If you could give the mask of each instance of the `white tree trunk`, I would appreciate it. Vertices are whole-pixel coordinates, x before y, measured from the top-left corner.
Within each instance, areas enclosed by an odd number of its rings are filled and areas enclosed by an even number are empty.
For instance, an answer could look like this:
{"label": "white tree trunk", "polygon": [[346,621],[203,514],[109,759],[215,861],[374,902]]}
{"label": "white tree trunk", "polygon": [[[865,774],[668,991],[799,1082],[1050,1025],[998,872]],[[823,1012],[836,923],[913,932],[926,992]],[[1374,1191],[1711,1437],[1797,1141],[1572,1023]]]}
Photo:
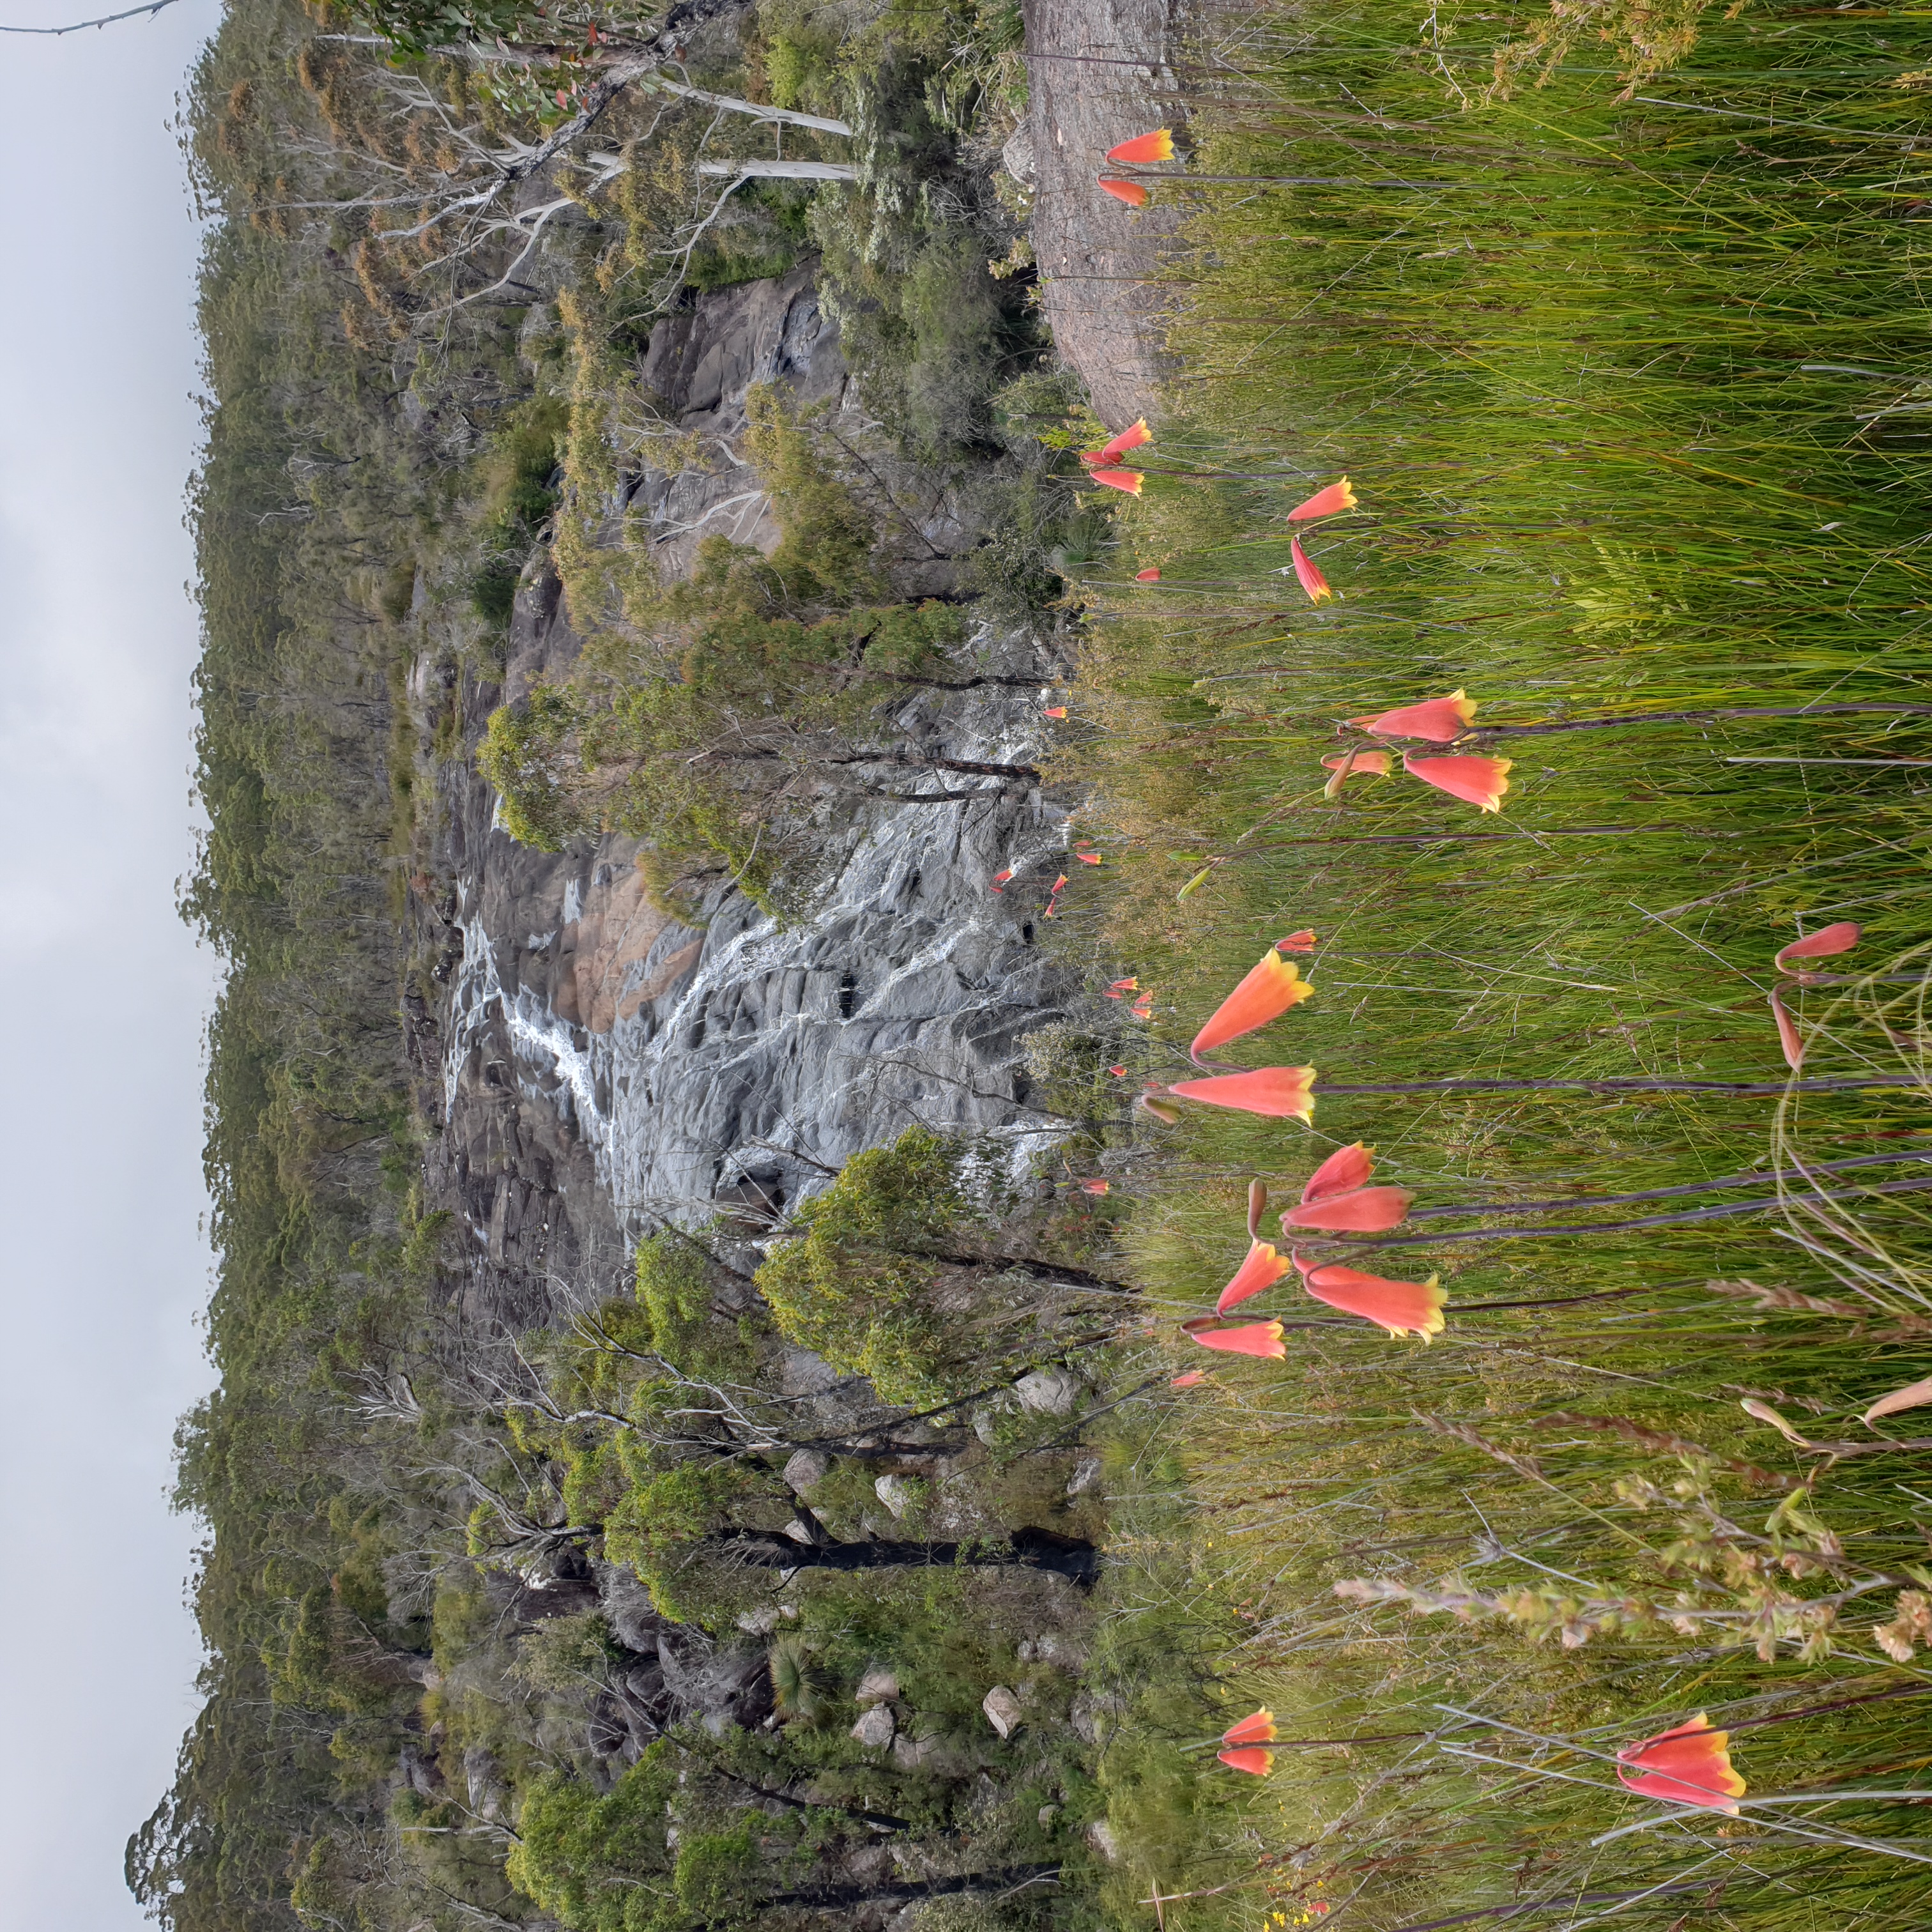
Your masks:
{"label": "white tree trunk", "polygon": [[738,182],[760,179],[850,182],[857,180],[857,170],[850,164],[814,161],[751,159],[736,161],[706,161],[698,164],[698,173],[709,178],[730,177]]}

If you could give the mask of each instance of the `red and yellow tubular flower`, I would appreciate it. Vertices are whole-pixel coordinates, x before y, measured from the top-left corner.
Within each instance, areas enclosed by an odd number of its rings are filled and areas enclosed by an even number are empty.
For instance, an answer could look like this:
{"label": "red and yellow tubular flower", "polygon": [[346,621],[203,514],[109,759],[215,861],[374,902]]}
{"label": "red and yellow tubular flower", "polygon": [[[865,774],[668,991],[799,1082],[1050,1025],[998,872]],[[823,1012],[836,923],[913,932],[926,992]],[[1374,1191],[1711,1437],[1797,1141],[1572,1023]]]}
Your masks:
{"label": "red and yellow tubular flower", "polygon": [[1118,145],[1107,151],[1106,159],[1114,163],[1125,164],[1148,164],[1173,159],[1174,152],[1171,130],[1163,128]]}
{"label": "red and yellow tubular flower", "polygon": [[1805,1046],[1794,1018],[1784,1004],[1779,988],[1774,986],[1768,994],[1768,1001],[1779,1036],[1781,1050],[1788,1066],[1794,1072],[1801,1070]]}
{"label": "red and yellow tubular flower", "polygon": [[1736,1816],[1739,1810],[1735,1799],[1745,1793],[1748,1784],[1730,1766],[1726,1732],[1712,1729],[1706,1714],[1701,1712],[1688,1722],[1618,1752],[1618,1776],[1626,1787],[1645,1796],[1682,1804],[1714,1809]]}
{"label": "red and yellow tubular flower", "polygon": [[1333,591],[1318,568],[1308,558],[1300,545],[1298,536],[1291,538],[1291,555],[1292,567],[1298,583],[1314,604],[1333,597]]}
{"label": "red and yellow tubular flower", "polygon": [[1317,1070],[1312,1067],[1276,1067],[1175,1083],[1167,1091],[1180,1097],[1270,1118],[1296,1118],[1310,1124],[1315,1105],[1312,1090]]}
{"label": "red and yellow tubular flower", "polygon": [[1385,1329],[1393,1339],[1412,1333],[1426,1342],[1444,1329],[1444,1296],[1435,1275],[1422,1284],[1389,1280],[1336,1264],[1310,1263],[1297,1253],[1292,1258],[1309,1294],[1325,1304],[1360,1316]]}
{"label": "red and yellow tubular flower", "polygon": [[1290,1262],[1268,1243],[1256,1240],[1240,1269],[1222,1289],[1216,1301],[1216,1312],[1220,1316],[1269,1286],[1289,1271]]}
{"label": "red and yellow tubular flower", "polygon": [[1302,979],[1298,966],[1279,957],[1279,946],[1272,946],[1224,1000],[1195,1037],[1190,1052],[1194,1058],[1264,1025],[1313,994],[1312,985]]}
{"label": "red and yellow tubular flower", "polygon": [[1130,452],[1151,441],[1153,436],[1144,417],[1109,440],[1096,454],[1100,466],[1114,464]]}
{"label": "red and yellow tubular flower", "polygon": [[1285,1357],[1286,1351],[1282,1342],[1283,1328],[1279,1322],[1271,1320],[1226,1328],[1212,1329],[1190,1327],[1187,1331],[1198,1344],[1208,1348],[1276,1360]]}
{"label": "red and yellow tubular flower", "polygon": [[1486,812],[1498,812],[1502,796],[1508,789],[1507,775],[1514,762],[1508,759],[1472,755],[1419,758],[1404,754],[1403,764],[1407,774],[1460,800],[1476,805]]}
{"label": "red and yellow tubular flower", "polygon": [[1138,182],[1110,178],[1103,176],[1099,178],[1098,184],[1105,191],[1128,206],[1136,208],[1144,206],[1150,198],[1148,190]]}
{"label": "red and yellow tubular flower", "polygon": [[1202,1370],[1193,1370],[1170,1378],[1170,1386],[1178,1388],[1190,1388],[1199,1385],[1207,1380],[1207,1372]]}
{"label": "red and yellow tubular flower", "polygon": [[1308,1229],[1368,1234],[1388,1232],[1406,1220],[1414,1197],[1411,1191],[1396,1186],[1358,1188],[1291,1208],[1280,1216],[1283,1230]]}
{"label": "red and yellow tubular flower", "polygon": [[1323,787],[1323,797],[1330,802],[1340,797],[1348,777],[1358,770],[1374,776],[1386,776],[1389,769],[1389,753],[1378,749],[1352,748],[1346,752],[1324,757],[1322,763],[1332,773]]}
{"label": "red and yellow tubular flower", "polygon": [[1418,738],[1445,744],[1461,736],[1472,724],[1478,703],[1468,699],[1465,691],[1460,688],[1450,696],[1397,708],[1369,717],[1352,718],[1348,722],[1382,736]]}
{"label": "red and yellow tubular flower", "polygon": [[1276,951],[1304,952],[1313,951],[1318,943],[1317,934],[1311,929],[1302,929],[1277,940],[1274,944]]}
{"label": "red and yellow tubular flower", "polygon": [[1791,960],[1834,956],[1851,950],[1858,941],[1862,930],[1858,923],[1840,921],[1786,945],[1774,956],[1773,966],[1784,970]]}
{"label": "red and yellow tubular flower", "polygon": [[1142,583],[1159,582],[1161,579],[1161,572],[1158,567],[1149,567],[1136,572],[1136,580]]}
{"label": "red and yellow tubular flower", "polygon": [[1304,1186],[1300,1198],[1304,1204],[1315,1203],[1364,1186],[1373,1172],[1372,1149],[1359,1141],[1338,1149],[1322,1162]]}
{"label": "red and yellow tubular flower", "polygon": [[1089,481],[1136,496],[1141,494],[1144,474],[1127,468],[1095,468],[1088,472]]}
{"label": "red and yellow tubular flower", "polygon": [[1274,1742],[1280,1734],[1271,1712],[1262,1708],[1235,1724],[1222,1734],[1222,1742],[1232,1747]]}
{"label": "red and yellow tubular flower", "polygon": [[1327,518],[1357,507],[1357,500],[1346,475],[1340,481],[1317,492],[1288,513],[1290,523]]}
{"label": "red and yellow tubular flower", "polygon": [[1264,1748],[1256,1747],[1225,1749],[1217,1754],[1220,1761],[1234,1769],[1257,1776],[1267,1776],[1271,1770],[1274,1754]]}

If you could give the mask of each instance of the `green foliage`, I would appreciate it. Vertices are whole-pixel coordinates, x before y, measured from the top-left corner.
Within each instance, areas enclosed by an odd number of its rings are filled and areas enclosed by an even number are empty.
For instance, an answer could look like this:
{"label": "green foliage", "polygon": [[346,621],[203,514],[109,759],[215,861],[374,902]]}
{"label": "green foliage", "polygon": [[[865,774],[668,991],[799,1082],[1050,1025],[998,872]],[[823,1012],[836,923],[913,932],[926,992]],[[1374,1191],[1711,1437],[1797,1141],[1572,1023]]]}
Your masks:
{"label": "green foliage", "polygon": [[520,1826],[520,1841],[511,1849],[506,1865],[512,1882],[538,1906],[578,1932],[670,1932],[682,1923],[682,1915],[671,1909],[670,1886],[652,1886],[652,1875],[669,1876],[673,1862],[667,1846],[665,1804],[676,1783],[676,1755],[662,1743],[652,1747],[604,1798],[583,1783],[554,1772],[536,1780],[526,1795]]}
{"label": "green foliage", "polygon": [[538,681],[521,708],[502,706],[493,713],[476,758],[478,770],[502,798],[502,824],[520,842],[543,851],[560,851],[571,838],[589,830],[590,823],[581,806],[578,768],[572,755],[582,722],[581,709],[569,688]]}
{"label": "green foliage", "polygon": [[959,1149],[925,1128],[912,1128],[890,1148],[868,1150],[850,1159],[831,1186],[802,1204],[794,1220],[796,1232],[774,1246],[758,1274],[758,1285],[782,1333],[818,1352],[842,1372],[866,1375],[887,1401],[922,1407],[952,1392],[963,1354],[956,1331],[934,1301],[940,1268],[933,1256],[946,1252],[968,1207],[959,1184]]}

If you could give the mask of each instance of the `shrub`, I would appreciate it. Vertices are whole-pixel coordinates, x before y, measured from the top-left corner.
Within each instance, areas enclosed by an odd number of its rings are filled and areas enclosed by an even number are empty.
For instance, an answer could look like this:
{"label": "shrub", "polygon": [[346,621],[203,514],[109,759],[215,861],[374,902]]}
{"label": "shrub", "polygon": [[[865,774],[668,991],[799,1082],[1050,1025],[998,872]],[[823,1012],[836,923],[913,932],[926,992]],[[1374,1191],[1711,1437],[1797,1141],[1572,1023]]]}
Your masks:
{"label": "shrub", "polygon": [[796,1216],[796,1234],[775,1247],[756,1277],[780,1330],[846,1372],[866,1375],[884,1400],[918,1407],[952,1394],[961,1352],[934,1300],[942,1252],[968,1205],[959,1184],[958,1150],[926,1128],[914,1127],[892,1145],[854,1155],[828,1190],[805,1203]]}

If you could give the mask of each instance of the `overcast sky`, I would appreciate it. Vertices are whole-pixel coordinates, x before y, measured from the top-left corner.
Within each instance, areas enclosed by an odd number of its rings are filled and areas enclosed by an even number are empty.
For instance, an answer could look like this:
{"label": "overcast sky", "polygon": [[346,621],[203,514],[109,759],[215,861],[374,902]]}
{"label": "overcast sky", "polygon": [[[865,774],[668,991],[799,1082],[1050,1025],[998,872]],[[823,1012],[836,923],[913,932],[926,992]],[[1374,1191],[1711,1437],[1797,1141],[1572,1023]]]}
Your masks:
{"label": "overcast sky", "polygon": [[[198,1318],[210,1288],[200,1167],[201,1036],[217,968],[174,914],[175,880],[192,865],[190,675],[196,643],[182,494],[198,440],[192,297],[198,238],[169,120],[198,46],[218,22],[216,0],[180,0],[157,18],[56,40],[0,35],[0,232],[10,267],[0,326],[0,999],[11,1017],[0,1092],[0,1306],[10,1370],[0,1419],[0,1924],[40,1932],[98,1932],[142,1923],[121,1878],[123,1843],[164,1791],[193,1702],[200,1645],[183,1599],[195,1528],[166,1510],[173,1423],[209,1384]],[[103,10],[55,0],[0,0],[0,22],[51,26]]]}

